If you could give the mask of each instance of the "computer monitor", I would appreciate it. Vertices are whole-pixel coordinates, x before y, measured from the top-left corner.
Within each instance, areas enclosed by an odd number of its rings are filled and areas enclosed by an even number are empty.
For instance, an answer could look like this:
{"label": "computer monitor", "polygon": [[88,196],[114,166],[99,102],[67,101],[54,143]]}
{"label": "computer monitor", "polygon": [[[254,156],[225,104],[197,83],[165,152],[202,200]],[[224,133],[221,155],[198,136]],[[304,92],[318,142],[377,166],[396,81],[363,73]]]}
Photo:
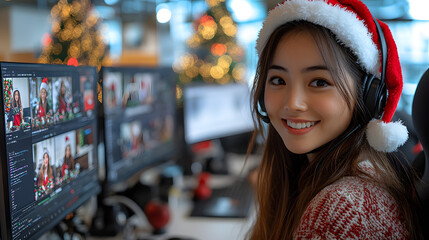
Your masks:
{"label": "computer monitor", "polygon": [[174,160],[176,149],[175,139],[176,123],[175,117],[176,107],[176,77],[171,67],[102,67],[101,76],[103,84],[103,121],[104,127],[105,165],[106,171],[105,184],[107,189],[118,189],[114,186],[127,187],[132,183],[133,176],[138,176],[143,169],[169,161]]}
{"label": "computer monitor", "polygon": [[5,63],[0,63],[2,89],[1,93],[0,116],[0,159],[1,173],[0,180],[0,222],[2,239],[36,239],[44,233],[52,228],[78,207],[100,191],[100,186],[98,178],[96,142],[97,132],[97,108],[88,106],[96,103],[93,98],[96,94],[96,80],[97,75],[95,67],[76,68],[71,66],[59,65],[12,63]]}
{"label": "computer monitor", "polygon": [[190,85],[185,88],[183,96],[184,106],[184,124],[185,140],[187,144],[192,144],[204,141],[228,137],[244,133],[253,131],[254,128],[250,106],[250,91],[247,84],[228,84],[222,85],[208,84],[206,85]]}
{"label": "computer monitor", "polygon": [[183,95],[183,117],[185,150],[183,154],[186,156],[183,164],[187,173],[195,174],[202,170],[211,172],[217,174],[229,174],[227,153],[245,154],[254,129],[250,105],[250,91],[247,84],[232,83],[223,85],[216,84],[194,85],[189,85],[185,87]]}

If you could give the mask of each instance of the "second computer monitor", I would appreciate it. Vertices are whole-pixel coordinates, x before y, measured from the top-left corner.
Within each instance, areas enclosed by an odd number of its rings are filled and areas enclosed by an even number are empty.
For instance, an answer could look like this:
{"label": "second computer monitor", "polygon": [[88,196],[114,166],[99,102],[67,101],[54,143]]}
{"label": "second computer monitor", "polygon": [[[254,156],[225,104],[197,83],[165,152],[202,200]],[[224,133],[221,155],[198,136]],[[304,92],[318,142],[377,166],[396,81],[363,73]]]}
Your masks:
{"label": "second computer monitor", "polygon": [[192,144],[207,140],[222,138],[253,131],[253,122],[250,108],[249,87],[245,84],[232,84],[220,85],[208,84],[206,85],[191,85],[186,87],[184,91],[184,121],[185,139],[187,144]]}
{"label": "second computer monitor", "polygon": [[175,74],[171,68],[165,67],[146,68],[140,67],[103,67],[101,73],[103,84],[103,114],[106,167],[106,185],[113,185],[124,182],[144,168],[162,163],[172,159],[176,151],[175,138],[176,121],[175,117],[176,105],[176,81]]}

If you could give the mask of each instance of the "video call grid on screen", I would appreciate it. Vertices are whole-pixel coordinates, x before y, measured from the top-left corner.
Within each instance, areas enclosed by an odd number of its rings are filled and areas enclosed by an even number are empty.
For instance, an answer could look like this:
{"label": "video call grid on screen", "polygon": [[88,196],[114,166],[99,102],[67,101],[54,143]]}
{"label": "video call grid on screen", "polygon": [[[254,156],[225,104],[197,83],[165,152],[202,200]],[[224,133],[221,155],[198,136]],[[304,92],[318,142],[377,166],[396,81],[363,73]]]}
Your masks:
{"label": "video call grid on screen", "polygon": [[10,63],[1,63],[2,94],[3,104],[1,105],[3,126],[0,131],[2,140],[1,167],[2,180],[1,187],[2,220],[1,229],[3,238],[12,239],[33,239],[53,227],[68,214],[91,197],[99,192],[97,157],[96,147],[97,139],[97,120],[96,93],[97,75],[95,67],[76,67],[61,65]]}
{"label": "video call grid on screen", "polygon": [[159,164],[172,158],[176,150],[175,140],[176,116],[176,77],[172,69],[167,67],[103,67],[101,73],[103,85],[104,138],[105,139],[107,179],[108,186],[125,181],[144,168],[153,165]]}

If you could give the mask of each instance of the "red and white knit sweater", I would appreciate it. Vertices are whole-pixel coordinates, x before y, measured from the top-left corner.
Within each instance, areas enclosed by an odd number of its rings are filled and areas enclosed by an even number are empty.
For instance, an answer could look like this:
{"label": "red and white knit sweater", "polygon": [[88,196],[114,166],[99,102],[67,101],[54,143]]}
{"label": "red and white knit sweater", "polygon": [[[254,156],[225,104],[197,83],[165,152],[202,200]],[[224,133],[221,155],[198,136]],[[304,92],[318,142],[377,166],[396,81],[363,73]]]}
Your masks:
{"label": "red and white knit sweater", "polygon": [[[300,225],[295,233],[295,239],[385,239],[407,239],[408,233],[397,204],[391,195],[385,190],[376,184],[362,178],[349,176],[351,177],[345,177],[325,188],[312,199],[306,209],[301,219]],[[370,167],[366,161],[362,168],[373,173]]]}

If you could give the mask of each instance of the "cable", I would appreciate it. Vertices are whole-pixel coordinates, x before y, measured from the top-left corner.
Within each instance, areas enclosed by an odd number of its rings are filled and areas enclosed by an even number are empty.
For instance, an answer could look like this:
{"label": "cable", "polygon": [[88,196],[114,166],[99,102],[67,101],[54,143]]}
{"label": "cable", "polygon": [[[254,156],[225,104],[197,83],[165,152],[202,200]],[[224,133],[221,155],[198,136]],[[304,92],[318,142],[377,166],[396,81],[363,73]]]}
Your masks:
{"label": "cable", "polygon": [[126,206],[134,212],[140,221],[138,221],[140,225],[139,227],[145,226],[141,223],[145,222],[149,224],[145,215],[142,209],[132,200],[124,196],[117,195],[113,195],[106,198],[103,203],[106,205],[111,206],[112,206],[117,203],[120,203]]}

